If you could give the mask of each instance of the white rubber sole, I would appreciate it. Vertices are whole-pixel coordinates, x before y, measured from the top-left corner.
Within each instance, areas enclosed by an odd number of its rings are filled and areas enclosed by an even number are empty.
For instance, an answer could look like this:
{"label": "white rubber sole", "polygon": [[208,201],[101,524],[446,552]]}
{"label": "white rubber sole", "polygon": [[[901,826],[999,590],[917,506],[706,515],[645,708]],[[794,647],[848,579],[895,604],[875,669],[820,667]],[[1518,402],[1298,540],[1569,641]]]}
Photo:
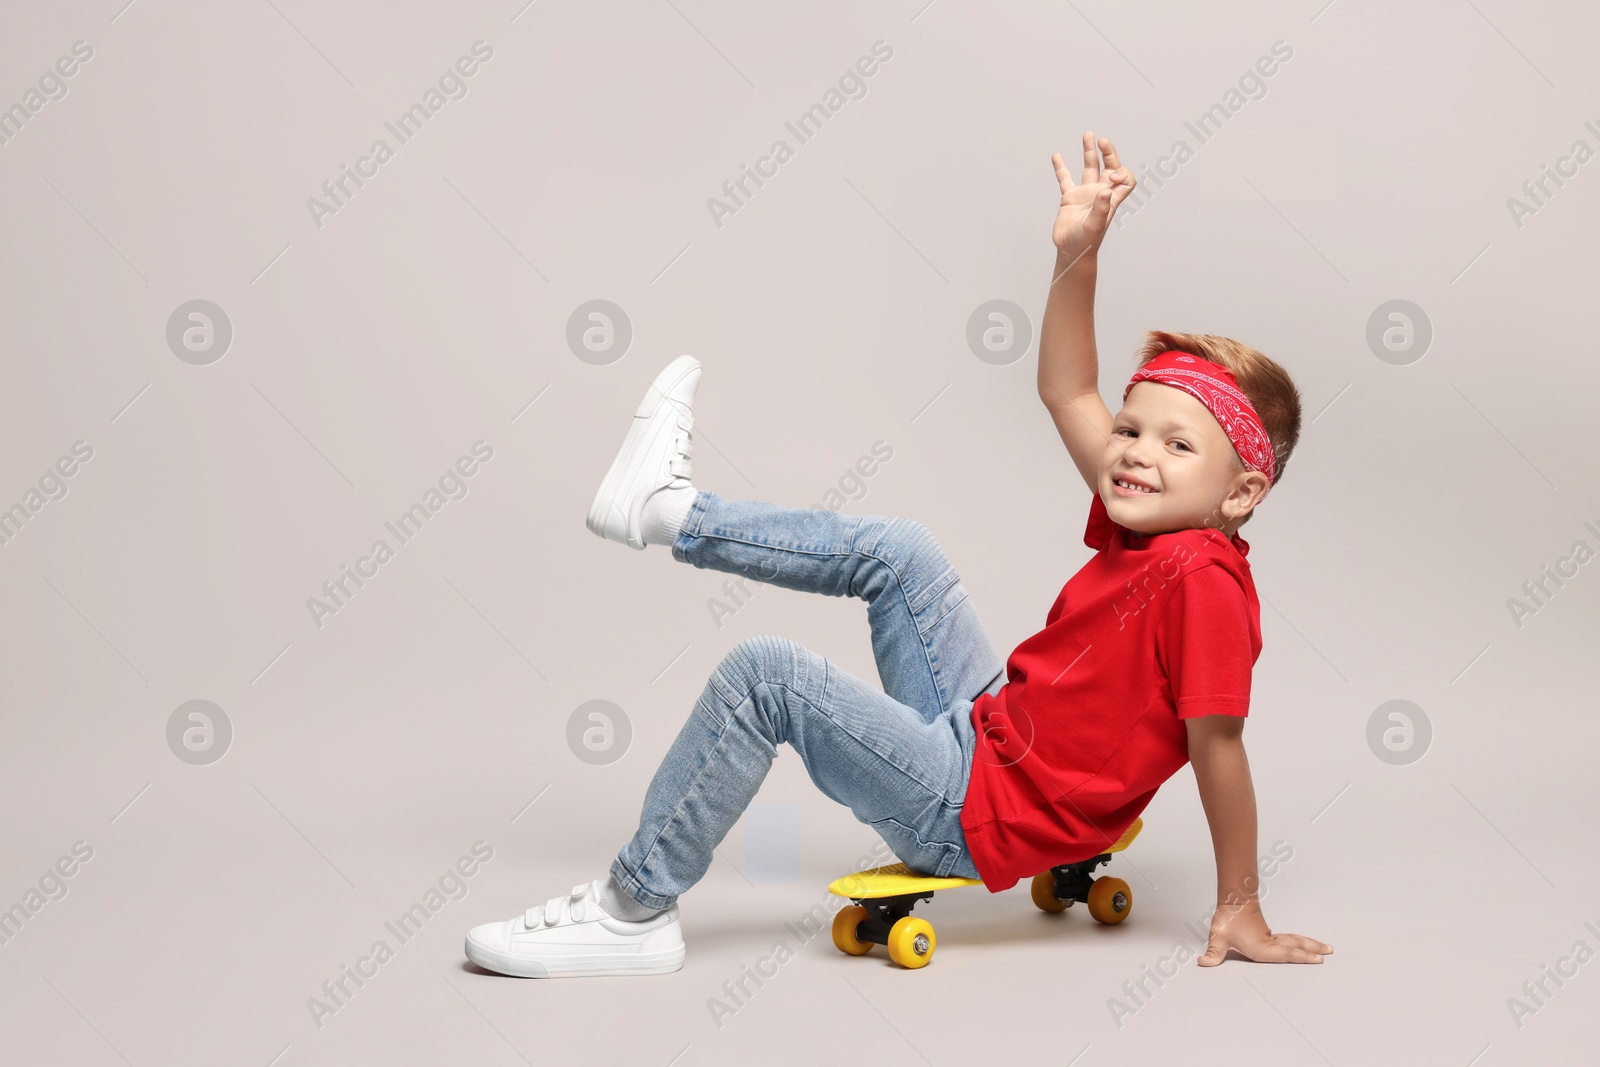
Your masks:
{"label": "white rubber sole", "polygon": [[594,534],[642,551],[646,546],[638,535],[640,513],[648,493],[637,492],[644,480],[638,468],[655,449],[662,437],[676,432],[675,409],[662,419],[654,418],[664,405],[676,409],[666,398],[688,374],[699,372],[700,362],[690,355],[679,355],[658,375],[639,404],[622,446],[606,474],[586,516],[586,526]]}
{"label": "white rubber sole", "polygon": [[465,953],[469,960],[483,968],[510,976],[536,978],[650,975],[674,972],[682,968],[686,953],[683,945],[655,952],[619,955],[608,957],[555,961],[536,961],[499,952],[478,944],[469,937],[465,944]]}

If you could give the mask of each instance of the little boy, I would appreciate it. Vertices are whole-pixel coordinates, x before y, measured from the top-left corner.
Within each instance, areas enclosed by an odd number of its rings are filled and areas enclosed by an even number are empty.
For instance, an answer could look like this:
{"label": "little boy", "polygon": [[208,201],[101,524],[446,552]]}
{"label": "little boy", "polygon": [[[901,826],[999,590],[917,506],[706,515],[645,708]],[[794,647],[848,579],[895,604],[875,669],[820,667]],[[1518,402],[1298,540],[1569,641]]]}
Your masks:
{"label": "little boy", "polygon": [[607,874],[511,919],[475,927],[466,935],[467,958],[497,973],[535,977],[664,973],[682,968],[685,953],[676,902],[710,867],[714,851],[758,791],[782,741],[798,751],[814,784],[873,828],[909,867],[935,876],[981,878],[996,893],[1049,868],[1096,856],[1116,840],[1185,761],[1193,764],[1216,855],[1219,896],[1201,966],[1219,965],[1230,950],[1259,962],[1321,962],[1332,946],[1305,936],[1270,932],[1256,897],[1256,821],[1253,790],[1241,736],[1260,639],[1258,606],[1239,528],[1278,480],[1299,435],[1300,397],[1281,366],[1226,338],[1151,333],[1115,418],[1100,399],[1092,314],[1097,252],[1113,212],[1135,185],[1110,142],[1085,133],[1083,182],[1074,184],[1058,153],[1051,157],[1064,195],[1052,235],[1059,254],[1041,331],[1038,390],[1093,497],[1085,541],[1097,554],[1062,588],[1041,630],[1000,662],[955,572],[928,528],[912,520],[724,499],[691,483],[692,407],[701,364],[680,355],[653,382],[589,511],[589,530],[632,547],[669,546],[674,559],[786,588],[865,600],[882,693],[801,644],[768,635],[741,640],[718,665],[648,787],[638,828]]}

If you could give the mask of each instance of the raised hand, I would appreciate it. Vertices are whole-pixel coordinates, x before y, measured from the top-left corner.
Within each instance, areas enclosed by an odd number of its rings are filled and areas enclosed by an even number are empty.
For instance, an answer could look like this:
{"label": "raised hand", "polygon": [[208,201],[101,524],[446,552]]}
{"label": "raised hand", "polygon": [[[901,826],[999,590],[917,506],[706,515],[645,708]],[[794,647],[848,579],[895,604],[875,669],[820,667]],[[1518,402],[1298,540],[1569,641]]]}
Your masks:
{"label": "raised hand", "polygon": [[1132,191],[1136,183],[1131,172],[1122,167],[1116,151],[1109,139],[1103,137],[1096,140],[1091,130],[1083,134],[1083,170],[1080,182],[1075,184],[1059,151],[1050,157],[1062,190],[1061,206],[1053,230],[1053,242],[1063,255],[1073,262],[1098,250],[1116,208]]}
{"label": "raised hand", "polygon": [[1295,934],[1273,934],[1266,924],[1258,904],[1221,905],[1216,909],[1211,923],[1207,950],[1196,961],[1202,968],[1222,964],[1230,949],[1255,962],[1270,963],[1321,963],[1325,955],[1333,953],[1332,946],[1309,937]]}

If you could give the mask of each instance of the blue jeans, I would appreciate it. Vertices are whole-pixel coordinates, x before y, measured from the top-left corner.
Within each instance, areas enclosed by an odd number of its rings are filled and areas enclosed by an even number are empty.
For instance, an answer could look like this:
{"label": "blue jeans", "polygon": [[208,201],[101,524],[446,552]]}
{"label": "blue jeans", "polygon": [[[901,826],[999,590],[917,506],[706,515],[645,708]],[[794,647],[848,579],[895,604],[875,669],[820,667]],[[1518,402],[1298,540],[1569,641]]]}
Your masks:
{"label": "blue jeans", "polygon": [[701,489],[671,550],[675,559],[785,588],[865,600],[882,692],[798,643],[770,635],[740,640],[717,666],[648,787],[638,831],[617,855],[610,872],[624,889],[646,906],[664,910],[707,872],[716,848],[749,805],[784,742],[798,752],[816,786],[875,830],[907,866],[932,875],[977,878],[960,823],[974,749],[973,701],[1005,684],[1005,670],[956,574],[929,529],[914,520],[883,516],[855,516],[755,501],[731,501]]}

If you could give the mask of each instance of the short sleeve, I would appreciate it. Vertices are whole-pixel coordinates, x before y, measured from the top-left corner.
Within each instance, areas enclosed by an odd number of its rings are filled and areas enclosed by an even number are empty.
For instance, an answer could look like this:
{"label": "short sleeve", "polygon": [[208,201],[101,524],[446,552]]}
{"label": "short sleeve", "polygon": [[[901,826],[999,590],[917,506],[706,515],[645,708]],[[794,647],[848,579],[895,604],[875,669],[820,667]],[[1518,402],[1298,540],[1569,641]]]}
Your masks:
{"label": "short sleeve", "polygon": [[1256,656],[1250,605],[1241,583],[1223,566],[1210,564],[1188,573],[1173,590],[1161,627],[1161,646],[1174,706],[1180,719],[1215,714],[1242,716],[1248,715],[1252,670]]}
{"label": "short sleeve", "polygon": [[1118,525],[1110,518],[1101,496],[1096,491],[1092,499],[1084,540],[1087,547],[1100,551],[1110,544]]}

